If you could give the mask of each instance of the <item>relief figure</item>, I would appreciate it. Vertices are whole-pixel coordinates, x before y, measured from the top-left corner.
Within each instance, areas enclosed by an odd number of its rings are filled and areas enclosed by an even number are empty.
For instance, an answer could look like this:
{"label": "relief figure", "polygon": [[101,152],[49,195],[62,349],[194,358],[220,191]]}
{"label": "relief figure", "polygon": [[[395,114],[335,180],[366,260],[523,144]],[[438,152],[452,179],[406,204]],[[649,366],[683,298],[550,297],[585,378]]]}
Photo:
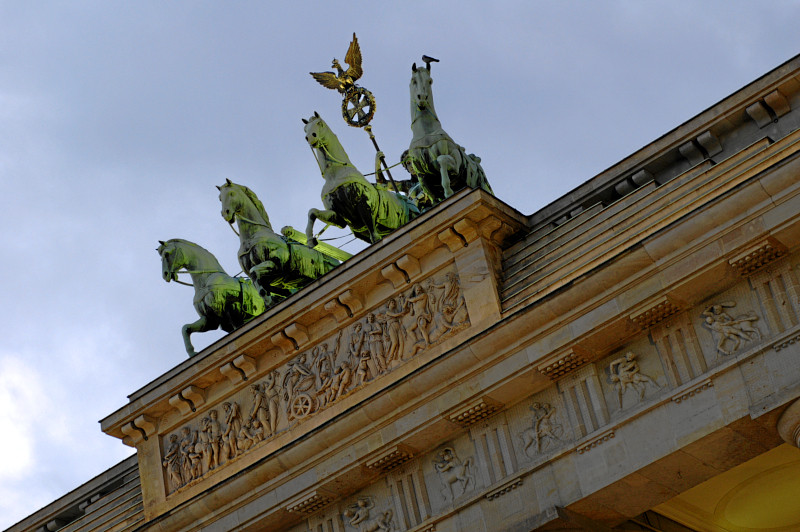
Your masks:
{"label": "relief figure", "polygon": [[222,406],[226,416],[225,422],[226,424],[226,429],[222,435],[224,443],[224,454],[226,458],[231,459],[235,458],[239,454],[237,438],[241,430],[242,422],[240,410],[238,403],[225,402]]}
{"label": "relief figure", "polygon": [[647,384],[652,384],[657,390],[659,387],[651,378],[640,372],[640,368],[634,353],[628,352],[623,356],[612,361],[609,366],[610,378],[611,382],[617,393],[619,408],[621,409],[623,405],[623,396],[629,387],[639,393],[639,400],[644,399]]}
{"label": "relief figure", "polygon": [[384,332],[382,323],[378,322],[374,313],[369,313],[366,318],[367,322],[365,332],[370,351],[380,373],[384,373],[387,368],[384,352],[384,346],[383,342]]}
{"label": "relief figure", "polygon": [[462,462],[457,456],[455,450],[449,446],[440,451],[433,463],[442,483],[442,494],[446,501],[449,493],[449,500],[454,500],[456,496],[453,488],[453,484],[459,484],[461,488],[461,492],[459,496],[465,493],[470,482],[474,486],[474,480],[470,472],[470,467],[472,463],[471,456]]}
{"label": "relief figure", "polygon": [[414,335],[414,341],[411,356],[415,355],[418,351],[423,349],[431,344],[429,333],[429,328],[432,322],[432,318],[430,306],[429,296],[423,288],[420,283],[416,283],[412,289],[412,292],[406,304],[410,311],[410,315],[414,317],[414,321],[407,328],[407,332]]}
{"label": "relief figure", "polygon": [[554,419],[556,409],[551,404],[535,402],[530,408],[534,415],[533,425],[532,428],[524,430],[521,435],[523,442],[523,451],[528,455],[528,450],[535,441],[536,444],[536,452],[540,453],[547,448],[550,444],[554,444],[562,441],[563,429],[562,425]]}
{"label": "relief figure", "polygon": [[290,421],[296,418],[301,418],[306,416],[314,410],[315,402],[311,395],[308,393],[314,386],[317,377],[307,365],[307,357],[306,353],[302,353],[295,360],[290,362],[283,379],[284,393],[284,400],[286,401],[287,413],[287,420]]}
{"label": "relief figure", "polygon": [[375,505],[371,497],[360,497],[356,503],[351,505],[345,510],[343,514],[347,522],[361,532],[387,532],[392,530],[392,518],[393,514],[391,509],[380,512],[378,516],[370,519],[370,513]]}
{"label": "relief figure", "polygon": [[269,432],[268,436],[274,435],[277,431],[280,395],[280,390],[278,384],[280,378],[280,374],[278,370],[272,370],[267,376],[262,384],[262,389],[266,398],[269,417],[268,423],[264,425],[264,430]]}
{"label": "relief figure", "polygon": [[400,361],[404,353],[404,344],[405,334],[401,321],[408,311],[402,309],[402,305],[399,308],[397,299],[393,298],[388,301],[388,310],[384,313],[378,316],[385,321],[386,335],[388,342],[385,359],[387,365],[395,361]]}
{"label": "relief figure", "polygon": [[747,342],[755,340],[761,340],[761,332],[752,324],[759,319],[753,312],[733,318],[724,310],[735,306],[736,302],[724,302],[709,306],[702,313],[704,326],[711,331],[716,341],[716,350],[726,355],[730,355],[740,348],[743,341]]}
{"label": "relief figure", "polygon": [[167,470],[168,475],[173,491],[177,489],[183,485],[181,465],[180,447],[177,434],[172,434],[169,438],[169,444],[163,457],[162,464]]}

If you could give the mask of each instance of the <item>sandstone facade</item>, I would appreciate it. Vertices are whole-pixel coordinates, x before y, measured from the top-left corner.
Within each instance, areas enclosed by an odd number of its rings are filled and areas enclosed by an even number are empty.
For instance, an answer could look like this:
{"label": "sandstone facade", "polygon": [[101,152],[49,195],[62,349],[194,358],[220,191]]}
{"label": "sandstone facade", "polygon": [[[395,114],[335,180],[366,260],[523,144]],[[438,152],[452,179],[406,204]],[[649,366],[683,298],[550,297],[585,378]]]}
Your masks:
{"label": "sandstone facade", "polygon": [[10,530],[132,530],[447,531],[581,529],[731,530],[800,529],[798,506],[764,512],[764,497],[782,501],[800,492],[800,304],[800,58],[794,58],[533,215],[527,217],[481,190],[460,192],[268,312],[131,395],[129,403],[102,421],[102,430],[137,449],[138,465],[117,466],[113,479],[134,475],[132,512],[94,527],[85,503],[97,494],[89,488],[49,506]]}

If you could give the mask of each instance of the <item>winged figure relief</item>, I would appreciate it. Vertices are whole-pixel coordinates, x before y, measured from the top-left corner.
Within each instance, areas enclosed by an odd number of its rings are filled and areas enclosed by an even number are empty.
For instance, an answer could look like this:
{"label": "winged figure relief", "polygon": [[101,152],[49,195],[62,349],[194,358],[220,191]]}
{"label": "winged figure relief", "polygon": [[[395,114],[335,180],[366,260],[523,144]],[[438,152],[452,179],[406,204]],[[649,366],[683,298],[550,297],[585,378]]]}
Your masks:
{"label": "winged figure relief", "polygon": [[345,95],[351,89],[355,86],[355,82],[363,75],[362,64],[362,59],[360,47],[354,32],[353,38],[345,57],[344,62],[350,67],[345,71],[339,62],[335,57],[332,62],[332,68],[336,68],[337,72],[328,72],[310,73],[320,84],[327,88],[336,90]]}

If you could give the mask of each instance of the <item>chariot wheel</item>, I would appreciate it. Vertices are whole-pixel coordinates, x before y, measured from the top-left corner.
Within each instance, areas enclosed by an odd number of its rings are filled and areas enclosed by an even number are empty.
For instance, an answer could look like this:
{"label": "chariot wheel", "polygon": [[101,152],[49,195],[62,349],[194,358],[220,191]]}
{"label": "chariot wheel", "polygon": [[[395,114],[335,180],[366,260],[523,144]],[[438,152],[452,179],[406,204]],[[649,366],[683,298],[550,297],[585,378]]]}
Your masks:
{"label": "chariot wheel", "polygon": [[291,412],[293,417],[299,419],[306,417],[311,413],[315,405],[313,398],[308,393],[300,393],[292,400],[291,407]]}
{"label": "chariot wheel", "polygon": [[353,127],[361,127],[366,126],[370,122],[374,115],[376,107],[376,100],[370,91],[361,87],[353,87],[346,95],[342,102],[342,115],[347,124]]}

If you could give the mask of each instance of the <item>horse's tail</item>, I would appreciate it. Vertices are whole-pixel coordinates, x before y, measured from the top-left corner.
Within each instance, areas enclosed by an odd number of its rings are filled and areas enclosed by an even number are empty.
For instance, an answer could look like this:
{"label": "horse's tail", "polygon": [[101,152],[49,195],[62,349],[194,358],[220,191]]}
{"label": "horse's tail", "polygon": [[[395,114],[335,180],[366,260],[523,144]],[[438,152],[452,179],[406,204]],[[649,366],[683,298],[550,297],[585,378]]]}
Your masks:
{"label": "horse's tail", "polygon": [[463,147],[461,147],[462,155],[464,159],[466,168],[468,185],[472,188],[480,188],[493,195],[494,195],[485,173],[480,164],[481,160],[479,157],[474,154],[466,154]]}

